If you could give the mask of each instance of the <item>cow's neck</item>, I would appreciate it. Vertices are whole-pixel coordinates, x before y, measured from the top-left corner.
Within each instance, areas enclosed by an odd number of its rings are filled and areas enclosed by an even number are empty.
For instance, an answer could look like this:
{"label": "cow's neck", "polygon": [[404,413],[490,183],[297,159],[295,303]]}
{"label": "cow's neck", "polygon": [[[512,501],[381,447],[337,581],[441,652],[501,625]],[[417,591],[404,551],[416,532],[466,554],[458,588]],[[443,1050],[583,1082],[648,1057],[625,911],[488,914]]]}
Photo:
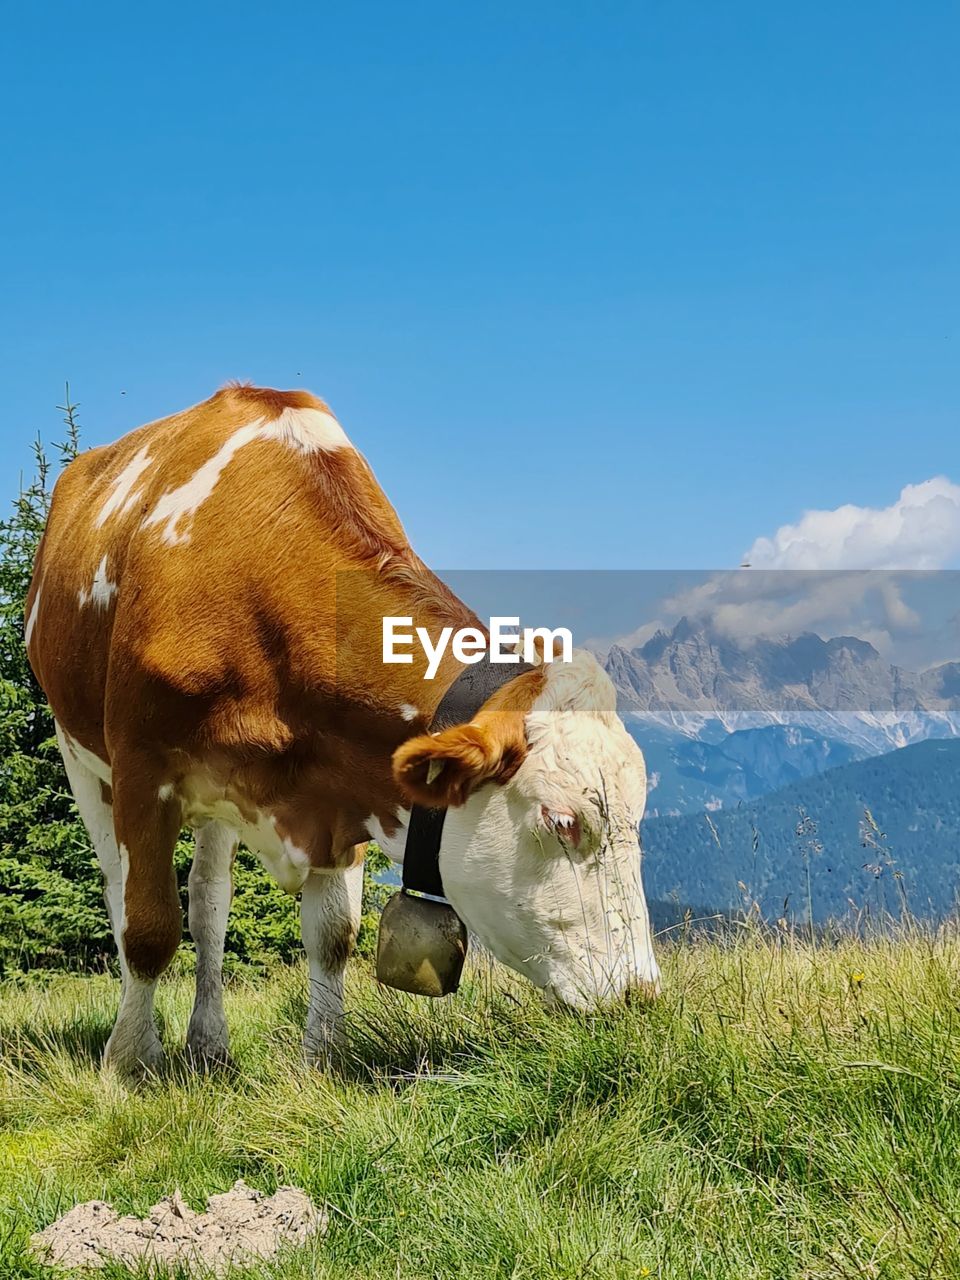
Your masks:
{"label": "cow's neck", "polygon": [[[433,679],[426,679],[427,659],[420,645],[412,645],[410,664],[388,664],[383,661],[383,616],[410,617],[413,627],[424,627],[435,640],[442,628],[482,627],[475,614],[413,556],[375,571],[361,570],[338,573],[335,638],[328,627],[288,635],[288,649],[301,676],[294,681],[300,705],[295,714],[306,732],[308,762],[303,775],[304,788],[316,797],[318,820],[331,824],[334,853],[367,837],[366,819],[373,818],[385,833],[395,829],[406,802],[392,778],[391,755],[405,739],[428,730],[441,699],[463,668],[447,647]],[[321,810],[331,817],[321,820]]]}
{"label": "cow's neck", "polygon": [[386,663],[383,652],[383,618],[388,617],[411,618],[412,626],[404,629],[425,628],[435,644],[444,628],[459,630],[470,626],[486,632],[475,613],[414,557],[385,566],[377,575],[363,574],[356,582],[352,573],[338,575],[336,661],[339,692],[378,709],[389,723],[399,715],[409,729],[405,737],[430,725],[441,699],[462,668],[448,643],[433,678],[427,678],[428,659],[419,640],[404,650],[413,660],[408,663]]}

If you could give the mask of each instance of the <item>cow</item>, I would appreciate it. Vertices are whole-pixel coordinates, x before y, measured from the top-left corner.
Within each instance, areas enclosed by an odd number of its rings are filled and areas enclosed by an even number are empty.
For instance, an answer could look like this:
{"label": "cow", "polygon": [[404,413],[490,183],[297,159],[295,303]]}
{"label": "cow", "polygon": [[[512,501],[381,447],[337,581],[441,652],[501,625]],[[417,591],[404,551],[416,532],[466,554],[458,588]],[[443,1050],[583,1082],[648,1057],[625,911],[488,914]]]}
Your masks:
{"label": "cow", "polygon": [[411,803],[446,809],[439,863],[447,899],[482,945],[559,1004],[577,1009],[660,986],[641,878],[638,830],[647,792],[643,756],[617,717],[613,685],[589,652],[525,668],[500,686],[469,721],[430,731],[435,708],[463,666],[447,651],[434,680],[426,680],[422,654],[407,665],[383,663],[381,619],[408,615],[430,631],[479,625],[478,619],[417,556],[371,470],[325,403],[308,393],[229,384],[203,403],[78,455],[57,480],[25,607],[25,639],[32,668],[49,701],[70,787],[98,859],[121,971],[121,1003],[103,1060],[125,1075],[155,1070],[164,1058],[153,1015],[155,987],[178,947],[183,922],[172,858],[182,827],[195,830],[195,850],[188,880],[188,925],[196,950],[196,995],[187,1033],[188,1056],[199,1065],[230,1061],[222,994],[222,964],[237,841],[253,850],[284,891],[298,895],[310,982],[304,1048],[308,1061],[324,1063],[342,1031],[344,970],[359,926],[363,852],[372,838],[400,862]]}

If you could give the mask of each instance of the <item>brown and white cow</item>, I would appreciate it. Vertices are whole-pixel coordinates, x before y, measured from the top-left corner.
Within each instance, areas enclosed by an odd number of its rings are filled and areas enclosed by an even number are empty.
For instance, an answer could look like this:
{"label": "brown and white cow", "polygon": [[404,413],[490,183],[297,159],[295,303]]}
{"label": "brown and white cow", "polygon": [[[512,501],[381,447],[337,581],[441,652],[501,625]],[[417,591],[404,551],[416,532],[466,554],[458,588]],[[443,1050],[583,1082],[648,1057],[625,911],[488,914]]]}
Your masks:
{"label": "brown and white cow", "polygon": [[311,978],[305,1048],[309,1058],[324,1058],[342,1018],[343,972],[358,926],[364,843],[374,837],[401,859],[406,805],[449,806],[439,858],[446,891],[458,914],[494,954],[558,1000],[575,1007],[659,983],[641,882],[637,827],[646,800],[643,758],[617,718],[613,687],[589,654],[526,671],[503,685],[470,722],[428,735],[435,707],[461,668],[449,652],[435,680],[425,680],[423,657],[406,666],[382,663],[381,618],[408,615],[429,630],[477,625],[477,619],[419,560],[367,464],[324,404],[310,394],[230,385],[197,407],[145,426],[70,463],[56,487],[26,606],[26,640],[31,664],[52,705],[70,785],[99,859],[122,971],[122,1001],[104,1058],[124,1071],[155,1067],[163,1055],[153,1019],[154,986],[178,947],[182,924],[173,867],[174,842],[184,824],[196,830],[196,850],[189,878],[189,927],[197,949],[197,987],[187,1046],[195,1060],[225,1061],[229,1046],[220,988],[235,842],[242,838],[287,892],[301,894],[302,932]]}

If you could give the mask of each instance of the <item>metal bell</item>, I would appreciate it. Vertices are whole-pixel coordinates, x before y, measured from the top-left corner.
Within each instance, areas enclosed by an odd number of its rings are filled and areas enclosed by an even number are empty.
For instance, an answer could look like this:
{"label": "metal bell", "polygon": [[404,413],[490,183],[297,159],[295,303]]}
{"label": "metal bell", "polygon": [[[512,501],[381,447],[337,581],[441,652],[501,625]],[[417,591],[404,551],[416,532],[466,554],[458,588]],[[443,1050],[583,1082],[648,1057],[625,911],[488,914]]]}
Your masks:
{"label": "metal bell", "polygon": [[402,890],[389,899],[382,913],[378,936],[376,975],[379,982],[409,993],[432,997],[444,996],[457,991],[467,949],[467,929],[449,903],[416,896]]}

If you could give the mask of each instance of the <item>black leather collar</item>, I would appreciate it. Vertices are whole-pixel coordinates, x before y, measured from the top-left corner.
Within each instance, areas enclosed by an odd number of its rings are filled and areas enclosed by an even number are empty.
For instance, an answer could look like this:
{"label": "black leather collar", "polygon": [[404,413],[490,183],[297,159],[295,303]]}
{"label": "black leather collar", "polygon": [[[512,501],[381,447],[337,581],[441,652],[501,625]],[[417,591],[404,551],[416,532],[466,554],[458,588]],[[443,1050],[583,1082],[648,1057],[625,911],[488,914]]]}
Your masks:
{"label": "black leather collar", "polygon": [[[496,690],[534,667],[526,663],[492,663],[487,652],[481,661],[465,666],[447,690],[438,707],[430,727],[430,731],[436,731],[469,721]],[[444,897],[439,865],[439,855],[446,810],[429,808],[415,805],[411,811],[405,844],[402,878],[403,889],[438,897]]]}

